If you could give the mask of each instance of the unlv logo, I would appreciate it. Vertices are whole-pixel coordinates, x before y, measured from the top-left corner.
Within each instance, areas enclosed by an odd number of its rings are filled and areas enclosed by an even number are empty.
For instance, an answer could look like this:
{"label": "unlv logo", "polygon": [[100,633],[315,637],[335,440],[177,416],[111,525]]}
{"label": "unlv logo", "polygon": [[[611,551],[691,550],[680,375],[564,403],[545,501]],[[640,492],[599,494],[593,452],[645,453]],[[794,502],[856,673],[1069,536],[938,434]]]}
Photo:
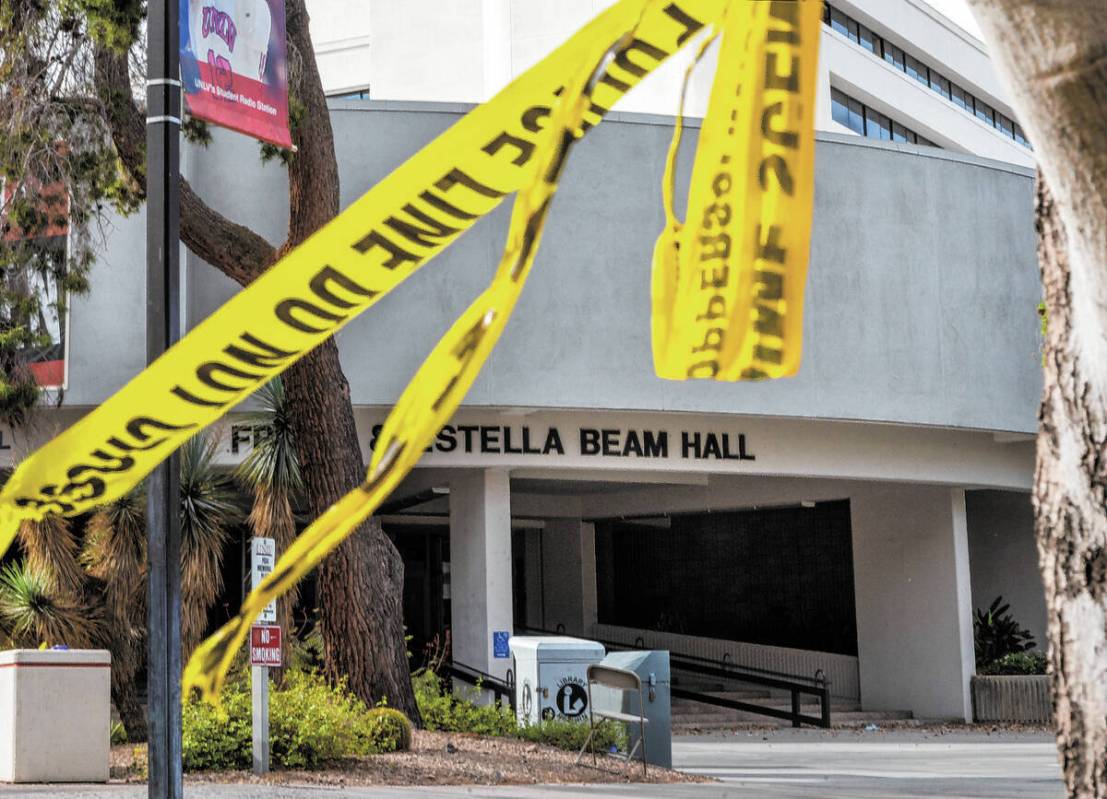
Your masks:
{"label": "unlv logo", "polygon": [[212,6],[207,6],[202,9],[202,34],[205,38],[213,33],[221,38],[227,45],[229,50],[233,53],[237,36],[237,28],[230,15]]}
{"label": "unlv logo", "polygon": [[207,60],[210,69],[212,82],[218,87],[228,91],[232,91],[233,81],[233,73],[231,65],[228,59],[223,56],[216,56],[214,50],[208,49]]}

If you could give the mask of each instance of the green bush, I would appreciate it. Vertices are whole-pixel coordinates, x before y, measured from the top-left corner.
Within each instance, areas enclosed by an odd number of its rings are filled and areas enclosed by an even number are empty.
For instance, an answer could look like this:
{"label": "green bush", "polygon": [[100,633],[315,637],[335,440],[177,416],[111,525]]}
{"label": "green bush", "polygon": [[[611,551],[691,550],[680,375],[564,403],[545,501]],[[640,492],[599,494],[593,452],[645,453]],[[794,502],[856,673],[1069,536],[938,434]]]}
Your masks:
{"label": "green bush", "polygon": [[[581,722],[562,719],[550,719],[534,725],[521,725],[518,729],[518,736],[525,740],[572,751],[580,751],[586,741],[589,731],[588,721]],[[596,724],[596,733],[594,745],[597,752],[608,752],[613,746],[623,751],[626,747],[626,731],[624,725],[608,720],[602,720]]]}
{"label": "green bush", "polygon": [[1046,675],[1047,660],[1046,655],[1038,650],[1033,651],[1010,653],[999,659],[983,666],[977,671],[983,675]]}
{"label": "green bush", "polygon": [[113,746],[125,744],[129,742],[129,740],[123,723],[121,721],[112,723],[110,730],[110,744]]}
{"label": "green bush", "polygon": [[185,704],[182,710],[182,760],[184,771],[222,770],[248,768],[251,764],[251,702],[249,690],[239,682],[227,686],[221,695],[222,706],[217,708],[195,700]]}
{"label": "green bush", "polygon": [[1009,612],[1009,604],[1004,603],[1001,596],[997,596],[987,610],[977,609],[974,615],[974,644],[977,667],[986,666],[999,660],[1010,654],[1023,652],[1033,649],[1035,644],[1034,637],[1027,629],[1022,628]]}
{"label": "green bush", "polygon": [[[463,696],[451,694],[442,680],[431,670],[421,670],[413,675],[413,685],[418,706],[427,730],[477,734],[505,737],[516,737],[529,741],[572,751],[579,751],[587,738],[589,727],[587,720],[575,721],[564,719],[547,720],[535,725],[519,725],[511,707],[495,705],[478,705]],[[597,724],[596,751],[607,751],[613,746],[625,750],[626,734],[624,726],[606,719]]]}
{"label": "green bush", "polygon": [[496,705],[478,705],[474,702],[449,692],[444,683],[433,671],[424,670],[414,674],[412,680],[417,704],[426,730],[478,734],[496,736],[506,736],[515,733],[517,726],[514,713],[510,707]]}
{"label": "green bush", "polygon": [[361,733],[365,738],[365,746],[374,753],[380,753],[409,750],[411,746],[413,734],[411,722],[403,713],[395,709],[386,707],[376,707],[368,711],[361,726]]}
{"label": "green bush", "polygon": [[[280,768],[311,769],[342,758],[393,751],[410,746],[410,723],[397,711],[385,708],[370,710],[342,684],[331,687],[319,672],[289,670],[283,687],[270,692],[270,750],[273,763]],[[222,706],[219,710],[195,700],[184,706],[182,749],[184,769],[189,771],[239,769],[249,768],[252,759],[250,686],[247,680],[230,681],[221,695]]]}

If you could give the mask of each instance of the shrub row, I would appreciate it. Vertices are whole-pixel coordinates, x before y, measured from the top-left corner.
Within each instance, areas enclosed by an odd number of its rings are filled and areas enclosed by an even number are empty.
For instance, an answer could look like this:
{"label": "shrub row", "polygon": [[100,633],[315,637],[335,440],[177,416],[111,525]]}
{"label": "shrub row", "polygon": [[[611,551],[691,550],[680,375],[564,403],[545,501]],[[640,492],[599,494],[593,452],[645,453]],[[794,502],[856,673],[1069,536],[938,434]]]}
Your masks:
{"label": "shrub row", "polygon": [[[283,768],[313,768],[346,757],[369,755],[409,748],[411,743],[411,724],[401,712],[386,707],[368,708],[343,685],[332,686],[315,671],[289,671],[283,686],[270,693],[270,742],[272,763]],[[250,768],[252,758],[250,685],[248,679],[240,679],[226,685],[219,709],[195,700],[186,704],[182,714],[183,731],[182,744],[183,766],[187,771],[241,769]]]}

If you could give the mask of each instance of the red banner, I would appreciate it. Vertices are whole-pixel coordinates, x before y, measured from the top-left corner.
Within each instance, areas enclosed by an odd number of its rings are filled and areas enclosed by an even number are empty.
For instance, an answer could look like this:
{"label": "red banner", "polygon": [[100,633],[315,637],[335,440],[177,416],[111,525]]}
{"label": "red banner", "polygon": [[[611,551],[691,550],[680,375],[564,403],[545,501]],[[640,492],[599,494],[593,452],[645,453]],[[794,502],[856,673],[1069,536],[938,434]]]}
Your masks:
{"label": "red banner", "polygon": [[181,0],[181,72],[186,108],[193,116],[285,148],[290,148],[284,0]]}

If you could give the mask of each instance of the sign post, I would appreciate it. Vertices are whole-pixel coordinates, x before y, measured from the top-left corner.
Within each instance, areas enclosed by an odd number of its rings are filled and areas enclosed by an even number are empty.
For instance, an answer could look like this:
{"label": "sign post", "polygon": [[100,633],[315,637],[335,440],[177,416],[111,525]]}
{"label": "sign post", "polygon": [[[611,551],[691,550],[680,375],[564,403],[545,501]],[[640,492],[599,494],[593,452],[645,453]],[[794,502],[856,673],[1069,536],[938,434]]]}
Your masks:
{"label": "sign post", "polygon": [[[179,79],[179,0],[157,0],[149,3],[147,24],[146,147],[147,160],[146,317],[146,362],[151,363],[180,338],[179,263],[179,135],[181,107],[181,85]],[[147,493],[148,555],[148,721],[149,761],[148,796],[152,799],[179,799],[183,796],[181,739],[180,542],[179,519],[179,457],[173,454],[150,474]]]}
{"label": "sign post", "polygon": [[[253,768],[254,774],[266,774],[270,768],[269,725],[269,667],[281,667],[281,628],[276,623],[276,604],[274,600],[260,613],[251,630],[250,643],[250,659],[252,683],[252,738]],[[272,571],[276,558],[275,540],[271,538],[253,537],[251,541],[251,588],[257,587],[264,578]]]}

